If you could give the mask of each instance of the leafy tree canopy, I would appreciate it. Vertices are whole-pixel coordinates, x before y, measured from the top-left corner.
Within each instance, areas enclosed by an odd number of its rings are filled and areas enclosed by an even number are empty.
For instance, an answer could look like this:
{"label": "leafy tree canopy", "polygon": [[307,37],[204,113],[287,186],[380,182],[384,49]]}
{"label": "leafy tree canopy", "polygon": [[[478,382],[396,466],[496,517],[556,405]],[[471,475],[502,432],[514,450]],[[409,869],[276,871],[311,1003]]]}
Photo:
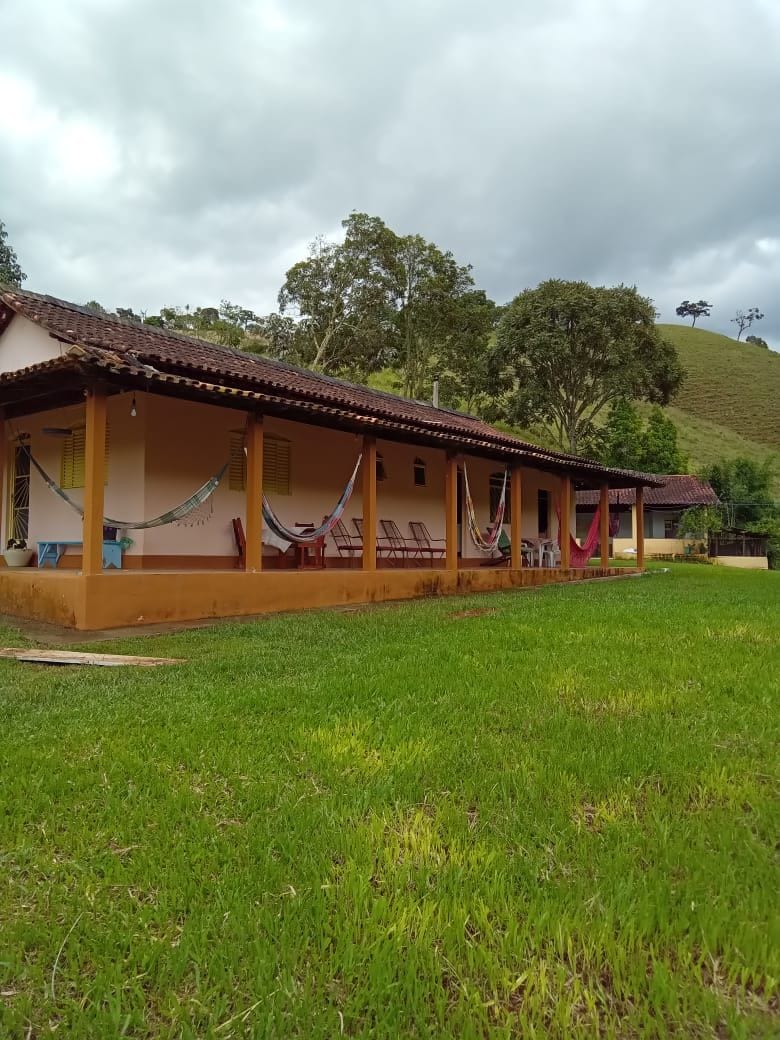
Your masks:
{"label": "leafy tree canopy", "polygon": [[675,348],[663,339],[655,323],[656,314],[652,301],[639,295],[635,288],[622,285],[612,288],[592,286],[584,282],[549,280],[521,293],[509,305],[498,326],[497,345],[504,378],[508,380],[507,413],[510,420],[525,426],[539,421],[548,424],[561,447],[573,451],[594,431],[596,418],[610,405],[619,399],[642,399],[661,404],[668,402],[682,381],[683,372]]}
{"label": "leafy tree canopy", "polygon": [[762,320],[764,316],[757,307],[753,307],[745,311],[738,309],[734,318],[730,320],[738,326],[738,334],[737,341],[739,341],[743,332],[751,327],[754,322]]}
{"label": "leafy tree canopy", "polygon": [[4,223],[0,220],[0,283],[11,286],[20,287],[27,277],[20,266],[17,255],[8,241],[8,234]]}
{"label": "leafy tree canopy", "polygon": [[685,300],[676,308],[676,314],[681,317],[692,317],[692,327],[695,326],[697,319],[702,316],[709,317],[713,305],[703,300],[696,302]]}
{"label": "leafy tree canopy", "polygon": [[470,268],[419,235],[398,236],[379,218],[355,212],[342,222],[345,234],[342,244],[319,239],[311,245],[309,257],[290,268],[279,295],[280,313],[296,316],[295,330],[288,347],[300,363],[322,371],[362,378],[386,366],[396,371],[403,394],[413,397],[429,396],[433,379],[440,376],[443,399],[455,397],[474,407],[488,388],[488,341],[496,320],[496,305],[475,287]]}
{"label": "leafy tree canopy", "polygon": [[612,405],[606,422],[601,433],[601,446],[597,454],[600,461],[607,465],[659,474],[685,473],[689,462],[678,446],[678,431],[673,422],[665,415],[660,407],[652,407],[645,425],[635,406],[627,400],[619,400]]}

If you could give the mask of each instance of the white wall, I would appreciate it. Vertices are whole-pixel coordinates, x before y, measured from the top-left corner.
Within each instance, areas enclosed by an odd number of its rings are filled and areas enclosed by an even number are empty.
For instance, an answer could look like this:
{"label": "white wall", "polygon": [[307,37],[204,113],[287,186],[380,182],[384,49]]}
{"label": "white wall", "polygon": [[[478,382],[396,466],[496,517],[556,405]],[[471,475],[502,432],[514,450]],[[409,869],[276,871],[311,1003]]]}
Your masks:
{"label": "white wall", "polygon": [[23,316],[15,315],[7,328],[0,338],[0,373],[18,370],[59,357],[67,349],[66,345],[52,338],[46,331]]}

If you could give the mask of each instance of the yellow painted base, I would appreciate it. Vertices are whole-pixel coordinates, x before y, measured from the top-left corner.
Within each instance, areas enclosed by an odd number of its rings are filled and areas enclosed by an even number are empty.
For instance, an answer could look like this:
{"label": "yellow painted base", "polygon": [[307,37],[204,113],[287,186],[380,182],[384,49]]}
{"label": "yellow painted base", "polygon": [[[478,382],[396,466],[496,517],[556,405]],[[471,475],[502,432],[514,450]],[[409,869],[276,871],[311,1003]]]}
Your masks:
{"label": "yellow painted base", "polygon": [[450,570],[395,569],[364,572],[360,570],[248,572],[234,571],[160,572],[122,570],[87,576],[71,571],[25,569],[0,571],[0,612],[87,631],[159,623],[242,616],[334,606],[531,587],[591,578],[627,576],[637,571],[625,567],[576,569],[523,569],[491,568]]}

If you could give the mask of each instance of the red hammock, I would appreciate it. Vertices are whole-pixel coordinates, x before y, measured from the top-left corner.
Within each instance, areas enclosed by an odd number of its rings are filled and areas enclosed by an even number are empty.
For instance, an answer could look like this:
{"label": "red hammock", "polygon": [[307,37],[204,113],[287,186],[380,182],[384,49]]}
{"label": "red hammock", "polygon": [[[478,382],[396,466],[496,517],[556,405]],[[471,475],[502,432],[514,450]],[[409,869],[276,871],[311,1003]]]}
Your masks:
{"label": "red hammock", "polygon": [[[584,568],[592,557],[600,538],[600,504],[596,509],[582,546],[580,546],[575,537],[570,534],[570,565],[574,568]],[[609,535],[614,538],[619,529],[620,518],[618,513],[609,515]],[[560,508],[557,512],[559,527],[559,543],[560,541]]]}

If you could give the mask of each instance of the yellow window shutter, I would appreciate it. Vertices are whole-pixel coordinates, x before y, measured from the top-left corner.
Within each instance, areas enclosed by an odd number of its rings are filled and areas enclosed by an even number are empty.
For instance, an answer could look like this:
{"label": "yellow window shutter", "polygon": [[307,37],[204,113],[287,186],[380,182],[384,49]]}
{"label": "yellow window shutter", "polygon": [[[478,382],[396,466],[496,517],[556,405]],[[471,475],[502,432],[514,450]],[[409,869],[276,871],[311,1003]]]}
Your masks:
{"label": "yellow window shutter", "polygon": [[[263,439],[263,492],[290,496],[290,470],[291,448],[289,440],[266,434]],[[231,431],[230,439],[229,488],[235,491],[244,491],[246,487],[246,454],[244,448],[244,431]]]}
{"label": "yellow window shutter", "polygon": [[233,431],[230,435],[229,478],[229,489],[235,491],[244,491],[246,487],[246,456],[244,450],[244,435],[242,431]]}
{"label": "yellow window shutter", "polygon": [[[60,486],[64,489],[74,489],[83,488],[85,484],[85,465],[86,431],[84,426],[73,428],[70,434],[63,440],[62,447],[60,481]],[[110,447],[110,431],[107,424],[106,431],[105,458],[105,470],[104,481],[108,483]]]}
{"label": "yellow window shutter", "polygon": [[281,495],[290,495],[291,473],[290,475],[291,446],[289,440],[273,436],[266,435],[264,439],[263,464],[263,492]]}

